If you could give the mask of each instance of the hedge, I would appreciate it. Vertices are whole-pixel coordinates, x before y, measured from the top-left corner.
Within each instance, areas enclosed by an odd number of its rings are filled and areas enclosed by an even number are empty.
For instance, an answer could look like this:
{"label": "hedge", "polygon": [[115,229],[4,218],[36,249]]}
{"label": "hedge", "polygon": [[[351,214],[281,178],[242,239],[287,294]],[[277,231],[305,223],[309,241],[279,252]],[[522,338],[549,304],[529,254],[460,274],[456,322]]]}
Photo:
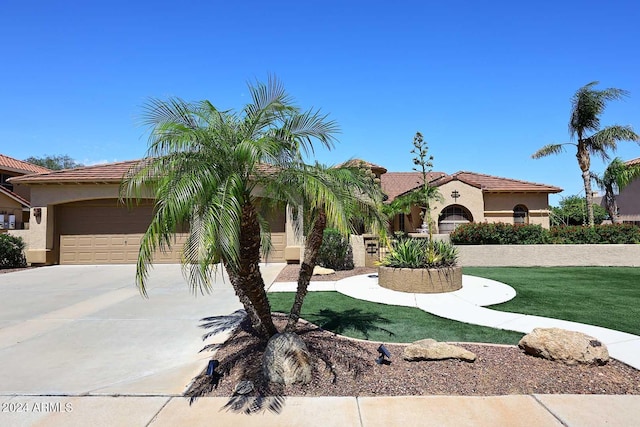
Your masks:
{"label": "hedge", "polygon": [[450,235],[451,242],[455,244],[480,245],[485,244],[606,244],[631,244],[640,243],[640,227],[628,224],[619,224],[597,225],[593,227],[581,226],[555,226],[548,230],[543,228],[539,225],[514,225],[502,223],[470,223],[459,226]]}

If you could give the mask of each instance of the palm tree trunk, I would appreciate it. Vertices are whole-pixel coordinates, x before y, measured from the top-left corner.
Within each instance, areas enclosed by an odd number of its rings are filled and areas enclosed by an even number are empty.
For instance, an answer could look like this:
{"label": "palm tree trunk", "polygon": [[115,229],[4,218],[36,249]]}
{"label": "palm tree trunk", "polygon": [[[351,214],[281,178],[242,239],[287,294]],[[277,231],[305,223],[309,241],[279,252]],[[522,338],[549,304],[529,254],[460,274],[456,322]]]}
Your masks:
{"label": "palm tree trunk", "polygon": [[590,227],[594,227],[593,197],[591,185],[590,162],[590,155],[583,141],[579,138],[577,154],[576,155],[582,174],[584,185],[588,223]]}
{"label": "palm tree trunk", "polygon": [[620,221],[617,215],[617,204],[613,188],[610,184],[605,187],[605,206],[613,224],[619,223]]}
{"label": "palm tree trunk", "polygon": [[294,303],[291,309],[285,331],[288,332],[294,332],[299,319],[302,305],[317,261],[317,257],[323,240],[323,233],[326,226],[327,220],[325,211],[320,207],[310,233],[305,243],[305,251],[299,274],[297,288]]}
{"label": "palm tree trunk", "polygon": [[260,228],[255,208],[251,202],[246,202],[243,207],[242,212],[240,236],[240,256],[239,269],[237,273],[239,284],[239,288],[249,301],[251,306],[255,312],[255,318],[251,321],[258,321],[257,332],[267,340],[278,332],[273,323],[271,315],[271,308],[268,300],[266,294],[264,282],[259,268],[260,258]]}

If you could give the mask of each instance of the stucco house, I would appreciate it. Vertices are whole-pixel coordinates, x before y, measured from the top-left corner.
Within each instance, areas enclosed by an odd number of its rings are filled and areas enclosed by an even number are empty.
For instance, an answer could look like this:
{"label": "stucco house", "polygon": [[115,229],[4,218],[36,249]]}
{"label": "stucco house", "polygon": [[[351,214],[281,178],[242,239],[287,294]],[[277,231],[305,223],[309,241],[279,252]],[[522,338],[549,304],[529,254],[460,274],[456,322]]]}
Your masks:
{"label": "stucco house", "polygon": [[[154,204],[152,198],[132,207],[125,206],[119,199],[120,183],[124,174],[139,160],[134,160],[58,171],[42,171],[34,174],[14,177],[9,181],[12,185],[24,187],[28,190],[30,199],[30,219],[28,229],[11,232],[23,237],[27,244],[27,261],[32,264],[87,264],[136,263],[140,240],[150,221]],[[438,219],[438,233],[448,233],[458,224],[466,222],[489,222],[530,223],[549,227],[548,194],[560,192],[561,188],[469,172],[460,172],[450,175],[432,171],[429,176],[431,185],[437,185],[447,202],[433,206],[433,217]],[[277,262],[299,262],[303,244],[300,229],[289,208],[283,207],[266,213],[272,235],[273,250],[266,261]],[[421,185],[421,174],[412,172],[389,172],[383,167],[358,160],[353,160],[368,167],[378,177],[389,201]],[[420,225],[419,207],[415,207],[411,215],[397,215],[393,222],[393,230],[415,231]],[[155,262],[179,262],[183,236],[178,236],[176,243],[169,252],[157,254]]]}
{"label": "stucco house", "polygon": [[[561,188],[553,186],[471,172],[461,171],[450,175],[440,172],[429,172],[427,176],[430,185],[437,187],[445,202],[433,202],[431,213],[435,228],[434,232],[438,234],[448,234],[461,224],[472,222],[481,222],[519,224],[538,224],[547,229],[550,225],[548,195],[561,192]],[[388,197],[388,202],[423,185],[422,173],[417,172],[388,172],[381,175],[382,189]],[[422,222],[419,206],[414,206],[409,215],[397,214],[391,225],[391,231],[417,232]]]}
{"label": "stucco house", "polygon": [[30,191],[29,187],[17,184],[13,184],[9,179],[29,174],[49,172],[49,169],[19,160],[0,154],[0,230],[15,229],[22,229],[29,223],[30,201]]}
{"label": "stucco house", "polygon": [[[639,225],[640,227],[640,179],[636,179],[620,191],[616,198],[618,209],[618,218],[623,223]],[[640,165],[640,158],[635,158],[624,163],[627,165]]]}

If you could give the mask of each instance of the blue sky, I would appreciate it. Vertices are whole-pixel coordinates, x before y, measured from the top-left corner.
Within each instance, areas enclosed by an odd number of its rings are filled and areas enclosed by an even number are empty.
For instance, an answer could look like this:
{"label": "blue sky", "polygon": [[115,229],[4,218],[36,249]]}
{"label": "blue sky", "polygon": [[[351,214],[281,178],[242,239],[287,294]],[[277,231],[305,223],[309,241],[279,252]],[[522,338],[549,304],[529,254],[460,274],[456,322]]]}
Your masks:
{"label": "blue sky", "polygon": [[[573,152],[534,161],[529,156],[546,143],[570,141],[567,128],[571,96],[580,86],[598,79],[603,87],[619,87],[632,93],[626,101],[611,103],[603,118],[603,124],[631,124],[640,133],[640,80],[639,76],[640,4],[632,1],[446,2],[414,1],[244,1],[240,2],[79,1],[4,0],[0,17],[0,152],[19,159],[50,154],[66,154],[85,164],[142,158],[147,146],[147,131],[136,123],[147,98],[178,96],[187,100],[208,99],[219,108],[240,108],[247,100],[246,84],[275,73],[302,108],[320,108],[338,122],[342,130],[334,151],[316,151],[316,160],[332,165],[356,156],[384,166],[391,171],[411,170],[411,143],[416,130],[423,134],[434,157],[434,170],[450,173],[464,170],[551,184],[565,188],[563,196],[580,193],[583,184]],[[626,160],[640,156],[640,145],[624,141],[616,154]],[[604,163],[594,160],[593,171],[602,172]]]}

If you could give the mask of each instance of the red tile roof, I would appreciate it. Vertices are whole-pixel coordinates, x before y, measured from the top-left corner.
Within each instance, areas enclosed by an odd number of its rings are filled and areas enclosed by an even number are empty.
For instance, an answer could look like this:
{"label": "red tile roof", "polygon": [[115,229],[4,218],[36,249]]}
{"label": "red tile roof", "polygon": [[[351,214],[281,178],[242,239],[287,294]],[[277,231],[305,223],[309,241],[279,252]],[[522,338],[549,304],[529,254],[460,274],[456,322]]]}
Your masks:
{"label": "red tile roof", "polygon": [[387,169],[383,167],[376,164],[359,159],[352,159],[338,165],[337,167],[358,167],[362,165],[366,166],[370,169],[375,173],[383,174],[387,173]]}
{"label": "red tile roof", "polygon": [[636,165],[640,165],[640,156],[639,158],[633,159],[625,162],[626,165],[629,166]]}
{"label": "red tile roof", "polygon": [[8,156],[0,154],[0,169],[16,172],[24,174],[39,173],[49,172],[50,170],[46,168],[26,162],[12,158]]}
{"label": "red tile roof", "polygon": [[458,180],[480,189],[486,192],[535,192],[558,193],[563,190],[559,187],[519,180],[488,175],[477,173],[464,171],[460,171],[448,176],[444,177],[434,182],[433,185],[439,186],[444,184],[453,180]]}
{"label": "red tile roof", "polygon": [[[454,180],[460,181],[486,192],[534,192],[557,193],[563,191],[559,187],[500,177],[471,172],[461,171],[451,175],[447,175],[441,172],[432,172],[429,174],[430,184],[436,186],[440,186]],[[388,201],[392,201],[397,197],[417,187],[422,184],[422,174],[419,172],[390,172],[382,175],[381,180],[383,191],[389,196]]]}
{"label": "red tile roof", "polygon": [[47,173],[43,173],[12,178],[9,182],[22,184],[39,183],[56,183],[79,182],[104,183],[119,183],[122,179],[124,175],[129,169],[141,160],[132,160],[98,165],[52,171],[48,171]]}
{"label": "red tile roof", "polygon": [[[383,191],[388,197],[388,201],[390,202],[400,195],[405,193],[423,184],[422,172],[389,172],[381,175],[381,184]],[[430,172],[427,179],[431,182],[436,179],[446,175],[441,172]]]}

